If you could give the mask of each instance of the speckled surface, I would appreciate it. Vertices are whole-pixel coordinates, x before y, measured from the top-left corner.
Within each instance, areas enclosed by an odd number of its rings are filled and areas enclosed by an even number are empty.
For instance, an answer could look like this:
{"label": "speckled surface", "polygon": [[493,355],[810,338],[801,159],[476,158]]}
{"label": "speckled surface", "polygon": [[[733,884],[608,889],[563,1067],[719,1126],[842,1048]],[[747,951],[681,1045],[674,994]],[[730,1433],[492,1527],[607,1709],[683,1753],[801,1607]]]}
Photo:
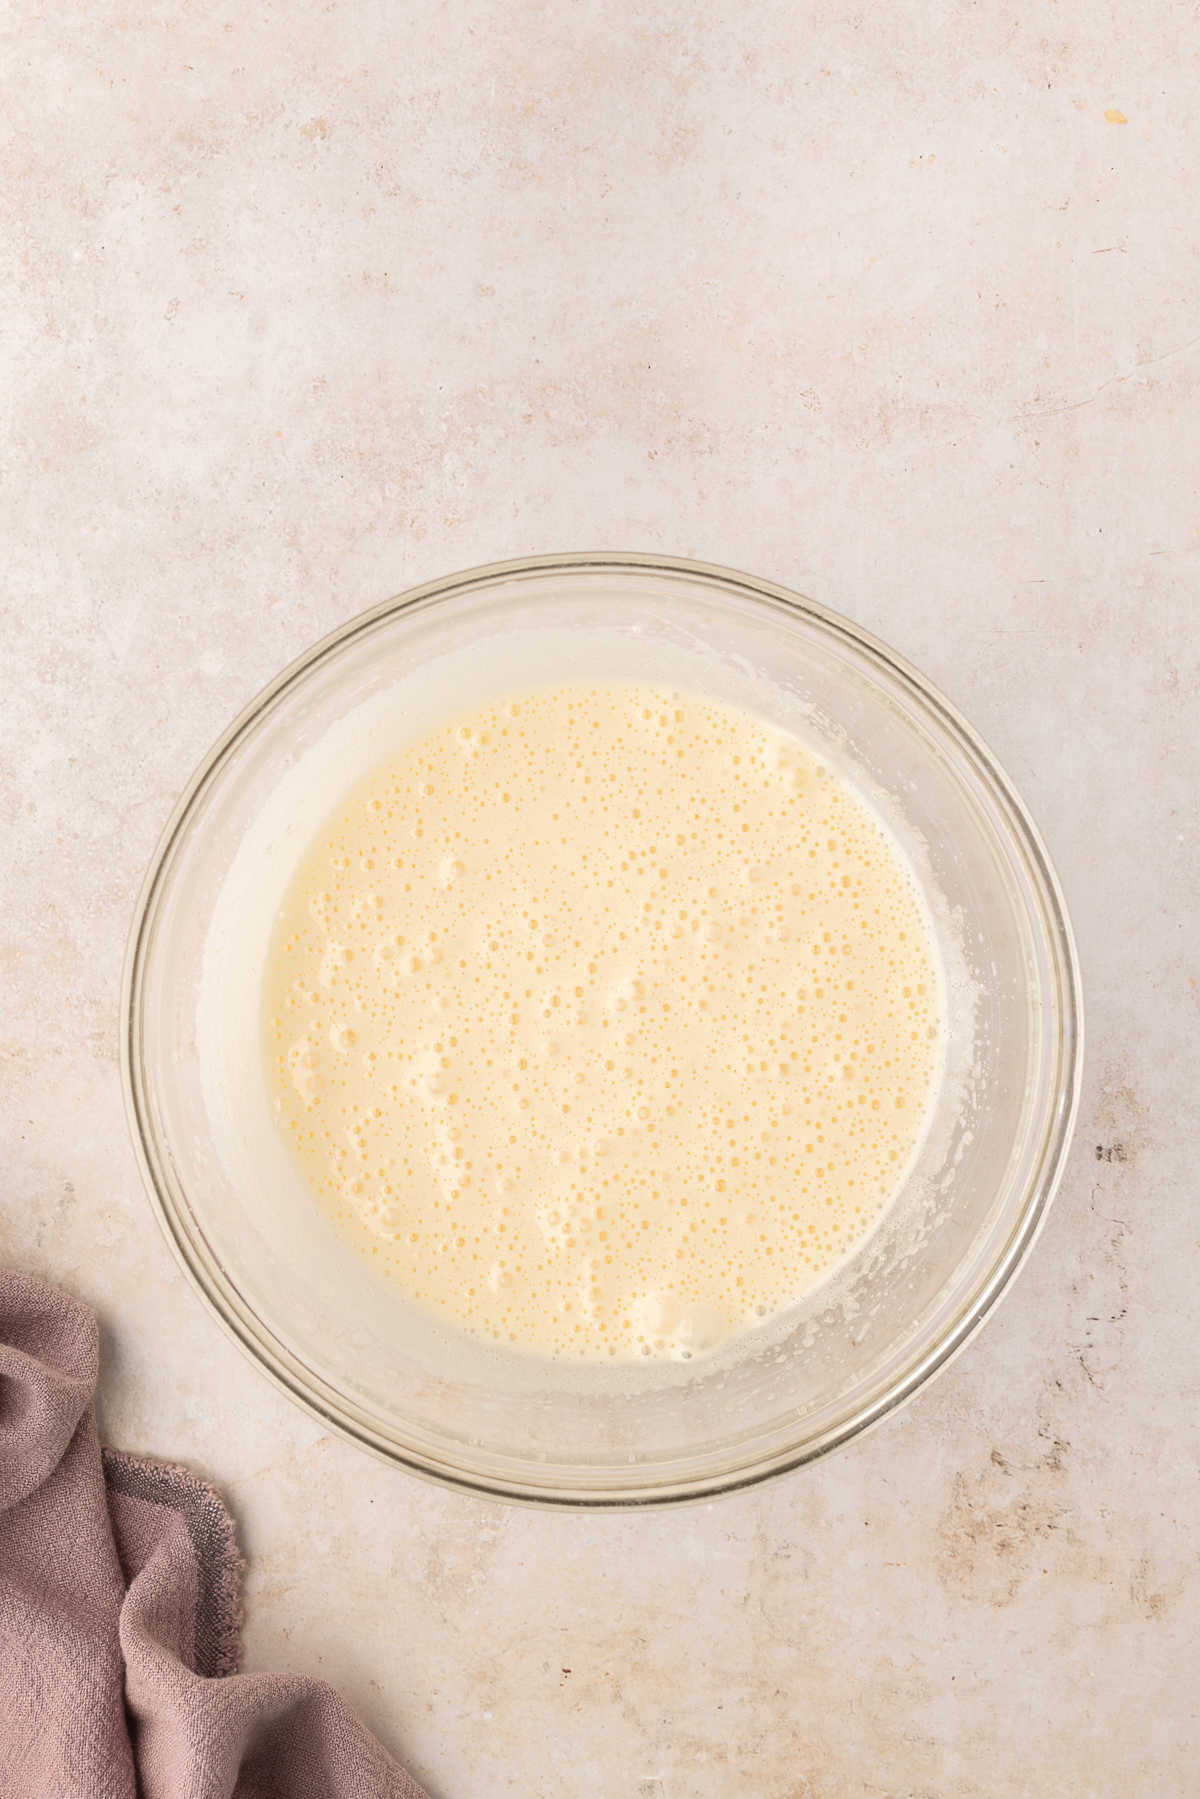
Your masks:
{"label": "speckled surface", "polygon": [[[249,1555],[248,1660],[328,1675],[439,1799],[1011,1798],[1194,1794],[1197,1775],[1196,1283],[1197,695],[1200,684],[1200,251],[1193,8],[1185,4],[890,7],[458,4],[283,7],[86,5],[60,39],[50,13],[18,8],[6,21],[4,389],[4,654],[0,672],[0,1111],[4,1132],[4,1255],[87,1296],[105,1323],[104,1430],[120,1445],[194,1463],[225,1487]],[[591,1518],[508,1511],[417,1485],[323,1434],[243,1363],[182,1280],[152,1222],[126,1142],[116,1059],[117,984],[132,901],[160,826],[193,765],[238,705],[317,634],[404,585],[493,557],[564,547],[665,549],[749,567],[847,612],[903,649],[963,706],[1006,762],[1044,827],[1073,905],[1087,981],[1091,1048],[1076,1153],[1035,1259],[995,1320],[941,1381],[864,1443],[775,1487],[680,1515]]]}

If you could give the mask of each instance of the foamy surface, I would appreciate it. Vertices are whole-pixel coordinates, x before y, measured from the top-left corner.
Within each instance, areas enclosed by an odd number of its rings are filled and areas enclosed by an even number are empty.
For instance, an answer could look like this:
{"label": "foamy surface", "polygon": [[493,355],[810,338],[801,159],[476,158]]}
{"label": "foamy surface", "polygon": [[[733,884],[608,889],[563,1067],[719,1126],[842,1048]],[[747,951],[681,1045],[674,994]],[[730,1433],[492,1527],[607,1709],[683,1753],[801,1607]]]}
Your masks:
{"label": "foamy surface", "polygon": [[884,826],[859,797],[792,738],[723,703],[630,683],[545,688],[459,717],[383,764],[339,806],[305,856],[276,922],[265,981],[264,1048],[277,1119],[317,1197],[402,1293],[486,1337],[544,1352],[591,1357],[699,1354],[791,1302],[845,1256],[885,1208],[922,1130],[940,1054],[941,1004],[932,946],[912,877]]}

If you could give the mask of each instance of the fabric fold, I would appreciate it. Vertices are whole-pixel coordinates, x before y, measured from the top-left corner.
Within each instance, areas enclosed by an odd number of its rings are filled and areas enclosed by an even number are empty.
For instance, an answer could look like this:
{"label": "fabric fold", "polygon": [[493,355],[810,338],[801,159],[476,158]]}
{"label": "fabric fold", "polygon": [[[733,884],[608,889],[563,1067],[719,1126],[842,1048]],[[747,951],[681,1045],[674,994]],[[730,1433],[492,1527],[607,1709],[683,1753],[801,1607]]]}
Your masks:
{"label": "fabric fold", "polygon": [[96,1320],[83,1303],[26,1274],[0,1272],[0,1799],[426,1799],[327,1683],[293,1675],[240,1672],[243,1567],[231,1518],[216,1490],[185,1468],[100,1447],[93,1408],[99,1356]]}

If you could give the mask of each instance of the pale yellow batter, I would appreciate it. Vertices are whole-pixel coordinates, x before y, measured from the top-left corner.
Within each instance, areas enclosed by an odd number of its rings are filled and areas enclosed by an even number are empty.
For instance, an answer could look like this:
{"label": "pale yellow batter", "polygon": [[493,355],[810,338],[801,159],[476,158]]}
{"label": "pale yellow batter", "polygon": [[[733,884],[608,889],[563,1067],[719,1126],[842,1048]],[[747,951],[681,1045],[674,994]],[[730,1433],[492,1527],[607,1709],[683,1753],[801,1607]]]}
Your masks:
{"label": "pale yellow batter", "polygon": [[481,1335],[544,1352],[594,1357],[701,1352],[787,1304],[838,1261],[879,1215],[920,1135],[939,1059],[941,1004],[932,946],[910,875],[884,828],[853,793],[792,739],[725,705],[642,685],[575,685],[540,690],[456,719],[384,764],[337,809],[301,864],[275,926],[264,993],[268,1076],[280,1125],[320,1199],[405,1294]]}

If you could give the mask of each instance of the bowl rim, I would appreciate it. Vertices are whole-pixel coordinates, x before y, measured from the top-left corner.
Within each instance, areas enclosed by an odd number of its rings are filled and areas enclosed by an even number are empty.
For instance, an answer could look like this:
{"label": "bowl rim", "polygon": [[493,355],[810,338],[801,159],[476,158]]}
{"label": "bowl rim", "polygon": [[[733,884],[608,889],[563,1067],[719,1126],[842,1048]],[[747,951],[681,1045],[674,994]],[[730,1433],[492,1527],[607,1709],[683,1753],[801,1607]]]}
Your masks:
{"label": "bowl rim", "polygon": [[[295,1403],[327,1428],[393,1465],[443,1486],[510,1503],[584,1510],[636,1509],[699,1502],[752,1487],[816,1460],[873,1429],[955,1359],[980,1328],[1024,1264],[1042,1228],[1063,1174],[1078,1111],[1083,1067],[1084,1021],[1079,956],[1062,888],[1039,829],[999,760],[958,708],[914,666],[880,639],[839,613],[780,584],[718,564],[645,552],[564,552],[485,563],[408,589],[346,620],[295,658],[244,705],[197,766],[167,820],[149,862],[136,903],[123,966],[120,1006],[120,1062],[124,1107],[137,1162],[150,1204],[176,1260],[207,1308],[247,1358]],[[569,1490],[539,1481],[532,1463],[526,1479],[480,1473],[396,1442],[343,1396],[341,1406],[323,1400],[302,1362],[255,1315],[203,1239],[192,1230],[171,1192],[165,1157],[148,1120],[147,1075],[141,1052],[144,977],[157,909],[166,889],[173,857],[195,809],[248,733],[311,669],[384,620],[450,597],[522,576],[557,573],[570,578],[585,572],[678,575],[796,612],[881,667],[941,724],[990,790],[1010,829],[1010,846],[1021,848],[1037,898],[1058,1004],[1059,1027],[1041,1145],[1010,1231],[984,1281],[931,1343],[868,1399],[850,1408],[808,1439],[728,1471],[632,1480],[628,1487]]]}

